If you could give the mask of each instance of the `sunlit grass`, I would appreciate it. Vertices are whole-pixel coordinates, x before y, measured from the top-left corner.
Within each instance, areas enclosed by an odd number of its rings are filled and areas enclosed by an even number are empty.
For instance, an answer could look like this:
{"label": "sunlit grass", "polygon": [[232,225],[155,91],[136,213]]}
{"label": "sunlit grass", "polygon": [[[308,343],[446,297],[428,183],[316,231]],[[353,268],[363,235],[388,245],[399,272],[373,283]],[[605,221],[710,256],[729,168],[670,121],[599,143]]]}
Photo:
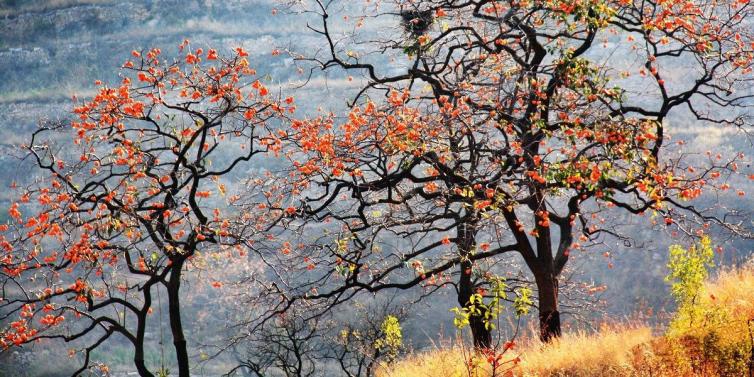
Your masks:
{"label": "sunlit grass", "polygon": [[[585,332],[574,332],[565,334],[558,340],[550,344],[543,344],[537,340],[525,341],[517,347],[505,353],[505,362],[520,357],[520,363],[510,371],[518,376],[581,375],[588,370],[594,376],[611,375],[620,375],[630,369],[633,348],[652,339],[651,331],[647,326],[633,327],[604,326],[597,334],[589,334]],[[383,368],[378,375],[382,377],[413,377],[468,376],[471,370],[473,376],[488,376],[492,373],[489,365],[482,365],[473,370],[467,367],[464,356],[470,350],[459,347],[439,349],[420,354],[413,355],[390,367]],[[513,363],[504,363],[511,367]]]}
{"label": "sunlit grass", "polygon": [[[497,376],[581,376],[586,377],[609,376],[647,376],[664,377],[687,376],[744,376],[747,372],[751,349],[750,330],[748,320],[754,319],[754,265],[736,270],[723,271],[714,279],[705,284],[696,301],[702,316],[691,321],[675,321],[671,331],[664,335],[654,336],[651,328],[644,324],[603,325],[598,331],[590,333],[581,331],[567,333],[551,344],[543,344],[537,340],[522,339],[514,350],[506,352],[504,361],[520,357],[516,366],[497,374]],[[467,367],[469,350],[458,346],[439,348],[411,355],[391,366],[383,367],[378,373],[378,377],[425,377],[456,376],[491,377],[491,367],[486,364],[474,370]]]}
{"label": "sunlit grass", "polygon": [[531,376],[548,376],[554,374],[577,375],[621,375],[631,369],[632,349],[638,345],[646,342],[652,339],[651,329],[645,326],[631,327],[603,326],[597,334],[590,334],[583,332],[567,333],[555,342],[544,345],[538,342],[533,342],[521,351],[521,362],[515,370],[522,375]]}

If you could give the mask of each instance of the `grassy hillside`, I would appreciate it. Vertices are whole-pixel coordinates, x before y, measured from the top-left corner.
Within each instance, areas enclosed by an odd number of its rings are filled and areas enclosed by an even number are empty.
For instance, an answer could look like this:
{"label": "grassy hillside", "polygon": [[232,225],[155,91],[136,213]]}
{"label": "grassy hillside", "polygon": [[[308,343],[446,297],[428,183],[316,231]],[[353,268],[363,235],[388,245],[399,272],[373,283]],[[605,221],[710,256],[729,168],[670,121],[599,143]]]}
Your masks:
{"label": "grassy hillside", "polygon": [[753,345],[751,337],[754,330],[754,264],[743,268],[720,273],[717,278],[705,283],[694,301],[693,311],[678,312],[667,329],[653,329],[641,323],[610,325],[603,326],[598,332],[589,334],[583,332],[567,333],[559,341],[544,345],[537,340],[527,339],[519,340],[517,345],[504,353],[495,372],[487,356],[473,356],[468,349],[449,347],[412,355],[390,366],[383,367],[377,376],[384,377],[411,377],[466,376],[481,377],[504,376],[648,376],[659,377],[692,376],[749,376]]}

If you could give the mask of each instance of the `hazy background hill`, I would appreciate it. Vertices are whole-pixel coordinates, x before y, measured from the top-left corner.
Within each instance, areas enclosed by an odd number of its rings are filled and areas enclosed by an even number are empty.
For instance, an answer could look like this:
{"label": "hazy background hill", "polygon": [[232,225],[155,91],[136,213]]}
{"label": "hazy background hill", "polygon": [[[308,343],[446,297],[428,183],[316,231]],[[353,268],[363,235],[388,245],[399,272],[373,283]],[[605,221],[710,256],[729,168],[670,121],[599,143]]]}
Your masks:
{"label": "hazy background hill", "polygon": [[[25,181],[32,177],[24,164],[13,156],[14,148],[23,141],[40,120],[64,118],[71,107],[71,95],[90,96],[94,80],[116,81],[118,68],[134,49],[160,47],[168,56],[183,39],[190,38],[194,47],[214,47],[221,51],[243,46],[251,53],[252,64],[273,86],[294,87],[304,78],[292,66],[292,59],[284,55],[272,57],[271,49],[290,47],[300,50],[315,49],[319,43],[305,27],[305,19],[279,13],[273,17],[274,0],[149,0],[133,1],[82,0],[0,0],[0,183],[6,187],[13,181]],[[674,240],[661,229],[648,229],[648,219],[630,219],[615,218],[633,237],[633,242],[602,245],[572,255],[575,276],[581,281],[608,287],[602,296],[605,311],[614,316],[632,316],[640,307],[656,313],[671,307],[664,278],[667,247]],[[751,150],[749,140],[733,130],[704,128],[690,121],[681,113],[671,120],[673,138],[687,140],[693,150],[720,152]],[[422,307],[416,316],[407,321],[404,333],[417,348],[427,344],[444,328],[445,335],[452,335],[449,308],[456,305],[454,295],[448,295],[435,305]],[[341,77],[317,78],[304,90],[297,90],[297,100],[303,112],[320,105],[341,109],[353,84]],[[738,264],[747,258],[753,247],[747,241],[725,241],[723,253],[717,257],[724,264]],[[748,196],[741,200],[733,194],[719,199],[730,206],[752,210],[754,206]],[[14,367],[3,363],[21,360],[16,356],[12,359],[0,357],[0,375],[9,374]],[[738,181],[738,186],[754,195],[754,183]],[[7,208],[8,190],[0,190],[0,207]],[[197,307],[209,297],[205,294],[196,298]],[[719,198],[708,197],[708,203]]]}

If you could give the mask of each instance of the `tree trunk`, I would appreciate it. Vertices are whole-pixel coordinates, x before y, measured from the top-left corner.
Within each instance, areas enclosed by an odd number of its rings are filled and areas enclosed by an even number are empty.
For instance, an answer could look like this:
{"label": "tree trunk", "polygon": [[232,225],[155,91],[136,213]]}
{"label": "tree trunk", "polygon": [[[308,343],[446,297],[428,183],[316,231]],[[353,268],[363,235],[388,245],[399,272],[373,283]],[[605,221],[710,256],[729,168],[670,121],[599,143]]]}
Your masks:
{"label": "tree trunk", "polygon": [[141,352],[137,351],[137,356],[135,356],[134,361],[139,376],[144,377],[154,377],[154,375],[150,372],[149,371],[146,366],[143,355],[143,350],[139,351]]}
{"label": "tree trunk", "polygon": [[[469,318],[469,323],[472,334],[474,347],[477,349],[486,349],[492,347],[492,340],[491,331],[485,326],[484,319],[485,312],[483,310],[478,314],[471,314]],[[470,299],[473,293],[473,289],[471,279],[472,265],[472,261],[465,261],[461,263],[461,277],[459,281],[459,286],[458,303],[465,308],[469,306]]]}
{"label": "tree trunk", "polygon": [[178,364],[178,372],[179,377],[190,377],[189,364],[189,359],[187,351],[187,343],[183,332],[180,309],[180,297],[179,297],[181,273],[182,271],[183,259],[176,259],[173,264],[170,279],[167,285],[169,310],[170,325]]}
{"label": "tree trunk", "polygon": [[144,303],[141,311],[136,315],[137,321],[137,326],[134,347],[135,345],[134,362],[139,376],[144,377],[155,377],[148,369],[145,362],[144,341],[146,328],[147,314],[152,303],[151,298],[151,285],[147,285],[143,291],[144,299]]}
{"label": "tree trunk", "polygon": [[560,315],[558,309],[558,280],[549,273],[545,274],[535,275],[538,290],[539,306],[540,339],[544,342],[548,342],[554,338],[561,336],[561,330]]}
{"label": "tree trunk", "polygon": [[[469,306],[471,297],[474,293],[474,288],[472,278],[473,261],[469,258],[475,247],[476,223],[472,221],[458,225],[458,238],[457,245],[461,256],[464,257],[460,265],[461,272],[458,289],[458,304],[465,308]],[[483,349],[487,349],[492,347],[492,337],[490,329],[484,324],[485,310],[481,310],[479,314],[471,314],[469,318],[469,323],[472,334],[474,347],[478,350]]]}
{"label": "tree trunk", "polygon": [[472,333],[473,341],[475,349],[487,349],[492,348],[492,338],[491,331],[485,325],[483,318],[484,313],[480,316],[472,316],[470,319],[470,326]]}

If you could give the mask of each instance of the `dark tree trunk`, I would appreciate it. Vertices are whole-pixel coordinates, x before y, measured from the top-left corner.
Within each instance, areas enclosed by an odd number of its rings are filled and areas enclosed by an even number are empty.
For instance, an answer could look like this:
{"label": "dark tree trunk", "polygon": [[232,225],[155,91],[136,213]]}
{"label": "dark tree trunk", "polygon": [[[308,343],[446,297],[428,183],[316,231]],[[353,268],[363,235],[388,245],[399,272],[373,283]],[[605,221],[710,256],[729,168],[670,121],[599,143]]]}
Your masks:
{"label": "dark tree trunk", "polygon": [[470,319],[470,328],[471,328],[474,346],[477,349],[487,349],[492,348],[492,338],[491,331],[485,325],[483,318],[483,312],[481,316],[472,316]]}
{"label": "dark tree trunk", "polygon": [[[459,280],[458,299],[458,303],[463,307],[469,307],[471,297],[474,293],[474,286],[471,278],[472,276],[473,263],[471,259],[468,259],[475,245],[475,222],[460,225],[458,232],[458,242],[459,252],[465,259],[460,263],[461,275]],[[484,324],[485,311],[481,309],[480,313],[470,315],[469,319],[469,323],[472,334],[474,347],[477,349],[487,349],[492,347],[492,337],[490,329]]]}
{"label": "dark tree trunk", "polygon": [[147,368],[145,364],[144,358],[144,354],[143,350],[137,350],[134,360],[135,365],[139,376],[144,377],[155,377]]}
{"label": "dark tree trunk", "polygon": [[539,306],[540,339],[544,342],[548,342],[554,338],[561,336],[561,330],[560,315],[558,309],[558,280],[549,273],[538,275],[534,274],[538,290]]}
{"label": "dark tree trunk", "polygon": [[190,377],[189,364],[189,359],[187,351],[187,343],[183,332],[180,307],[180,283],[182,268],[184,261],[183,259],[178,259],[173,262],[172,270],[169,281],[167,285],[170,324],[176,356],[178,364],[178,372],[179,377]]}
{"label": "dark tree trunk", "polygon": [[144,377],[155,377],[148,369],[145,364],[144,343],[147,315],[148,311],[151,306],[151,292],[152,284],[145,286],[144,293],[144,304],[141,310],[137,315],[137,326],[134,347],[135,345],[134,362],[139,376]]}
{"label": "dark tree trunk", "polygon": [[[476,315],[472,314],[469,318],[469,323],[472,334],[474,347],[478,349],[492,348],[492,340],[491,331],[485,326],[484,319],[485,312],[483,311]],[[473,293],[473,288],[471,279],[472,265],[472,261],[465,261],[461,263],[461,277],[459,281],[459,286],[458,303],[464,307],[468,307]]]}

